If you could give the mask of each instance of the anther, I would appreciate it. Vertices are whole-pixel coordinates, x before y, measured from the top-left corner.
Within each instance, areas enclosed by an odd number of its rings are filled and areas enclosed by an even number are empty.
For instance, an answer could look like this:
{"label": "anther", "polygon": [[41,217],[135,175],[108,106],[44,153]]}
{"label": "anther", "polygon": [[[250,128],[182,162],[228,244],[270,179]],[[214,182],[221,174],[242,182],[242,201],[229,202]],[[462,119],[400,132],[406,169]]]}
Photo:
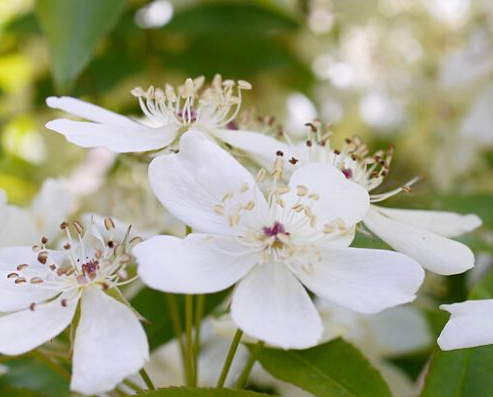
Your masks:
{"label": "anther", "polygon": [[74,227],[78,234],[82,234],[84,231],[84,229],[81,223],[77,221],[73,221],[72,223]]}
{"label": "anther", "polygon": [[64,221],[64,223],[63,221],[60,225],[60,229],[65,230],[69,225],[68,223]]}
{"label": "anther", "polygon": [[284,156],[284,153],[280,150],[279,149],[276,153],[276,157],[277,156],[281,157]]}
{"label": "anther", "polygon": [[48,257],[48,253],[45,251],[43,251],[39,253],[37,257],[38,262],[40,262],[42,264],[46,264]]}
{"label": "anther", "polygon": [[297,195],[301,197],[307,195],[308,191],[307,187],[302,185],[298,185],[296,186],[297,190]]}
{"label": "anther", "polygon": [[129,242],[129,245],[132,247],[136,245],[141,242],[142,242],[142,238],[138,236],[133,237]]}
{"label": "anther", "polygon": [[35,304],[34,302],[30,304],[29,309],[32,311],[34,311],[36,307],[36,302]]}
{"label": "anther", "polygon": [[111,217],[107,217],[104,219],[104,223],[105,227],[108,231],[112,229],[115,229],[115,224]]}
{"label": "anther", "polygon": [[26,282],[26,278],[22,277],[20,277],[15,280],[15,284],[25,283]]}
{"label": "anther", "polygon": [[28,267],[28,264],[19,264],[16,269],[19,271],[21,271]]}
{"label": "anther", "polygon": [[41,243],[44,245],[48,243],[48,241],[49,241],[47,237],[43,236],[41,239]]}
{"label": "anther", "polygon": [[233,193],[229,192],[227,193],[222,197],[221,202],[224,202],[231,199],[233,197]]}
{"label": "anther", "polygon": [[62,299],[61,302],[61,306],[63,307],[67,307],[68,305],[67,299]]}
{"label": "anther", "polygon": [[261,183],[265,181],[266,175],[266,170],[263,168],[261,168],[258,172],[256,176],[256,181],[259,183]]}
{"label": "anther", "polygon": [[244,183],[240,188],[240,193],[244,193],[244,192],[248,191],[249,187],[248,183]]}
{"label": "anther", "polygon": [[71,247],[71,246],[68,242],[64,244],[63,247],[65,250],[69,250]]}
{"label": "anther", "polygon": [[8,279],[14,278],[18,278],[19,276],[19,274],[14,272],[10,273],[7,276]]}
{"label": "anther", "polygon": [[43,279],[40,277],[34,277],[30,279],[30,283],[33,284],[38,284],[43,283]]}
{"label": "anther", "polygon": [[291,165],[296,165],[298,163],[298,159],[297,159],[294,157],[292,157],[289,161],[289,163],[293,164]]}

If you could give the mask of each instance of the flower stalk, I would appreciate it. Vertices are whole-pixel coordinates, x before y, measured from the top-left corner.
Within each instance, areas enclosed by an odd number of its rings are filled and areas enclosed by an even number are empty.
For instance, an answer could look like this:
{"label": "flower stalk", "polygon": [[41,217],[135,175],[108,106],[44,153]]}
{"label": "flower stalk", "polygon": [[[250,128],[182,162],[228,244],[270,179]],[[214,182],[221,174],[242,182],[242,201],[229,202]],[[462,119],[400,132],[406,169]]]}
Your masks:
{"label": "flower stalk", "polygon": [[230,369],[235,355],[244,332],[239,329],[236,332],[230,347],[218,381],[215,388],[221,388],[223,387]]}

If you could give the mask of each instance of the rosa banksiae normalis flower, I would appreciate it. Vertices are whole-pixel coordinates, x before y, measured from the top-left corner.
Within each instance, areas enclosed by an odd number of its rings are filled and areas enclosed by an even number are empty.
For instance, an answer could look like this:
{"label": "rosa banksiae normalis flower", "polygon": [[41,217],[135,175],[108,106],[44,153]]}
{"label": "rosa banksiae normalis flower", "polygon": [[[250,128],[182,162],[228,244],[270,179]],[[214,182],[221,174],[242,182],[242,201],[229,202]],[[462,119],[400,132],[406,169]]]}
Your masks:
{"label": "rosa banksiae normalis flower", "polygon": [[[481,225],[481,220],[474,214],[462,215],[450,212],[400,209],[387,208],[374,204],[382,201],[403,191],[410,191],[410,186],[421,178],[415,178],[403,186],[385,193],[370,195],[371,206],[362,221],[365,226],[394,249],[415,259],[425,268],[433,272],[444,275],[461,273],[474,266],[474,254],[467,246],[449,238],[458,236],[473,230]],[[311,130],[309,139],[305,142],[296,144],[281,142],[269,136],[247,131],[226,131],[219,133],[222,140],[247,153],[261,165],[266,166],[275,157],[275,153],[280,150],[292,160],[291,171],[304,164],[315,163],[328,163],[339,169],[347,179],[358,184],[371,192],[381,184],[388,173],[393,151],[393,146],[387,152],[381,151],[369,156],[367,147],[358,137],[348,138],[340,150],[333,149],[330,142],[331,132],[323,132],[320,123],[310,124]]]}
{"label": "rosa banksiae normalis flower", "polygon": [[441,333],[437,341],[442,350],[452,350],[479,346],[493,344],[493,299],[486,299],[482,300],[471,300],[459,303],[441,305],[440,308],[449,312],[451,316]]}
{"label": "rosa banksiae normalis flower", "polygon": [[71,97],[48,97],[47,102],[48,106],[62,110],[91,121],[77,121],[66,119],[59,119],[48,122],[46,127],[63,135],[71,142],[82,147],[104,147],[112,151],[121,153],[150,151],[164,148],[173,143],[180,134],[193,127],[213,136],[216,131],[227,127],[232,123],[240,109],[242,98],[242,91],[252,88],[248,82],[242,81],[222,80],[221,75],[216,75],[211,85],[203,88],[205,78],[187,79],[184,84],[176,89],[169,85],[162,89],[151,86],[146,92],[141,88],[135,88],[131,93],[138,98],[142,110],[147,119],[145,124],[96,106]]}
{"label": "rosa banksiae normalis flower", "polygon": [[123,241],[112,239],[113,222],[109,217],[104,220],[105,227],[93,224],[86,233],[78,222],[72,223],[78,238],[72,240],[70,228],[65,222],[61,226],[67,234],[68,239],[64,246],[64,250],[54,251],[46,249],[47,238],[43,238],[41,245],[34,247],[10,247],[0,249],[0,311],[5,313],[0,319],[0,353],[7,355],[19,355],[34,349],[55,337],[71,324],[76,327],[73,351],[71,389],[89,395],[111,390],[126,377],[137,372],[148,358],[148,342],[143,329],[135,312],[125,304],[116,287],[129,281],[125,269],[130,260],[128,234]]}
{"label": "rosa banksiae normalis flower", "polygon": [[19,245],[31,245],[38,241],[39,236],[45,236],[51,240],[56,239],[60,234],[59,224],[66,219],[72,209],[72,203],[73,199],[66,182],[62,180],[52,179],[47,179],[43,184],[39,193],[33,200],[30,206],[26,208],[8,204],[6,194],[0,190],[0,247],[14,246]]}
{"label": "rosa banksiae normalis flower", "polygon": [[264,196],[256,182],[265,182],[266,172],[260,172],[256,179],[228,153],[198,131],[189,131],[181,138],[179,154],[162,155],[152,160],[149,170],[150,184],[161,203],[176,217],[196,231],[183,239],[171,236],[156,236],[137,245],[133,251],[136,256],[142,281],[153,288],[174,293],[213,293],[237,284],[232,296],[231,314],[237,325],[249,335],[284,348],[303,348],[317,344],[323,331],[320,317],[305,288],[331,301],[360,312],[371,313],[412,300],[423,279],[423,270],[415,261],[403,255],[390,251],[348,248],[353,236],[354,225],[361,220],[369,206],[368,193],[358,185],[350,182],[333,166],[326,164],[308,164],[294,172],[288,184],[281,183],[283,164],[282,156],[277,158],[268,195]]}

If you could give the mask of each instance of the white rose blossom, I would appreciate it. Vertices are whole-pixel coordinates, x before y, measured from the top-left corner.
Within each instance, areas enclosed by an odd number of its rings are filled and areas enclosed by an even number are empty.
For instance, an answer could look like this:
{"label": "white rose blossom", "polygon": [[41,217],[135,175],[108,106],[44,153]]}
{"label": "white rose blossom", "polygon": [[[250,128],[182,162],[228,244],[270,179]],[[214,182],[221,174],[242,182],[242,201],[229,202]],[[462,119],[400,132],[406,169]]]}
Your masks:
{"label": "white rose blossom", "polygon": [[440,308],[449,312],[451,316],[441,333],[437,341],[442,350],[452,350],[493,344],[493,299],[486,299],[482,300],[471,300],[463,302],[451,304],[441,305]]}
{"label": "white rose blossom", "polygon": [[214,136],[215,131],[231,126],[240,108],[242,100],[242,90],[249,90],[252,86],[245,81],[222,80],[221,75],[216,75],[211,85],[204,88],[204,78],[187,79],[184,84],[176,89],[167,84],[164,89],[150,87],[145,91],[141,88],[135,88],[131,93],[138,98],[142,110],[147,119],[145,124],[94,105],[71,97],[47,97],[48,106],[91,121],[77,121],[66,119],[59,119],[48,122],[46,127],[65,136],[67,140],[81,147],[103,147],[118,153],[152,151],[164,148],[173,143],[180,134],[193,127]]}
{"label": "white rose blossom", "polygon": [[266,174],[262,169],[255,181],[251,174],[228,153],[198,131],[188,131],[181,139],[179,153],[159,156],[152,161],[149,168],[150,185],[161,203],[176,217],[196,231],[183,239],[171,236],[156,236],[137,245],[133,250],[138,262],[138,272],[143,282],[153,288],[173,293],[210,293],[222,290],[236,284],[231,303],[231,315],[238,326],[249,335],[284,348],[304,348],[315,345],[321,338],[323,329],[320,317],[305,287],[317,295],[359,312],[372,313],[413,300],[424,276],[422,268],[411,258],[391,251],[348,248],[353,236],[354,226],[366,214],[369,204],[368,194],[362,187],[350,182],[333,166],[326,164],[309,164],[295,171],[287,185],[282,183],[283,157],[277,157],[268,196],[264,196],[257,184],[265,180]]}
{"label": "white rose blossom", "polygon": [[[481,225],[481,220],[474,214],[462,215],[450,212],[386,208],[375,204],[403,191],[409,191],[411,186],[421,178],[415,178],[403,186],[385,193],[370,195],[371,206],[361,221],[367,228],[394,249],[415,259],[425,268],[437,274],[448,275],[462,273],[474,266],[474,254],[467,246],[449,238],[459,236],[475,229]],[[386,152],[380,151],[370,156],[366,145],[358,137],[348,138],[340,150],[332,149],[330,140],[331,132],[323,133],[321,124],[310,124],[311,130],[309,139],[305,142],[295,144],[278,141],[272,137],[248,131],[222,131],[219,138],[237,148],[244,151],[264,167],[275,157],[275,153],[280,150],[298,166],[313,163],[325,163],[333,165],[341,171],[347,179],[356,183],[363,187],[369,192],[380,186],[389,171],[389,167],[393,152],[393,146]],[[297,168],[293,165],[291,171]]]}
{"label": "white rose blossom", "polygon": [[55,251],[46,249],[47,238],[43,238],[40,246],[32,247],[10,247],[0,249],[0,311],[4,313],[0,318],[0,353],[7,355],[20,355],[36,348],[55,337],[71,324],[76,325],[73,347],[71,389],[89,395],[111,390],[126,377],[138,371],[148,359],[148,343],[145,333],[135,312],[125,304],[106,293],[129,281],[125,269],[132,258],[128,252],[131,243],[128,234],[121,240],[112,239],[113,221],[106,217],[104,226],[93,224],[86,233],[80,223],[72,223],[77,236],[73,241],[68,223],[64,223],[60,226],[68,235],[63,250]]}

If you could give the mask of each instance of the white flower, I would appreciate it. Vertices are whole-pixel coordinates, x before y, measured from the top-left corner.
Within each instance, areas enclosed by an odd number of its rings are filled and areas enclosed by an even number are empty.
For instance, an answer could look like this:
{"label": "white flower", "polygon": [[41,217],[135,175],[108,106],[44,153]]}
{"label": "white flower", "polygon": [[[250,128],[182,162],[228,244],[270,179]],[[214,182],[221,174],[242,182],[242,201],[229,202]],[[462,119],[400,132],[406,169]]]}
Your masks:
{"label": "white flower", "polygon": [[[363,219],[364,225],[394,249],[415,259],[425,268],[436,273],[446,275],[461,273],[474,266],[474,255],[466,245],[450,239],[475,229],[481,225],[481,220],[474,214],[462,215],[449,212],[396,209],[386,208],[372,204]],[[347,140],[341,150],[334,150],[330,144],[330,133],[322,133],[321,126],[311,124],[312,131],[310,139],[306,143],[289,144],[278,141],[271,137],[247,131],[221,131],[220,139],[244,151],[255,159],[263,166],[267,166],[272,160],[276,152],[280,150],[298,166],[311,163],[328,163],[340,169],[347,179],[355,182],[370,192],[380,185],[388,173],[393,151],[392,147],[386,152],[380,151],[369,157],[367,146],[356,137]],[[409,191],[411,185],[420,179],[416,178],[405,185],[386,193],[370,195],[370,202],[376,203],[384,200],[402,191]],[[291,170],[296,168],[292,165]]]}
{"label": "white flower", "polygon": [[[149,172],[150,184],[159,200],[176,217],[197,231],[183,239],[170,236],[156,236],[136,246],[134,250],[139,266],[138,271],[143,281],[152,288],[176,293],[209,293],[225,289],[237,283],[232,299],[231,313],[234,320],[247,334],[284,348],[302,348],[315,345],[322,335],[321,320],[305,288],[331,301],[360,312],[371,313],[412,300],[423,279],[423,270],[411,258],[389,251],[347,248],[352,239],[354,226],[367,211],[369,203],[368,194],[363,188],[350,182],[335,168],[327,164],[309,164],[293,173],[288,185],[281,184],[283,157],[277,158],[268,197],[264,197],[252,175],[230,155],[198,132],[190,131],[181,138],[180,153],[160,156],[151,161]],[[259,183],[267,175],[261,171],[257,177]]]}
{"label": "white flower", "polygon": [[3,191],[0,190],[0,247],[4,247],[18,245],[32,245],[38,240],[40,236],[45,236],[51,240],[55,239],[60,233],[59,225],[68,215],[72,207],[72,197],[66,182],[61,180],[51,179],[46,179],[39,193],[34,199],[30,207],[24,208],[7,204],[7,198]]}
{"label": "white flower", "polygon": [[[104,291],[119,293],[115,288],[126,281],[125,267],[131,257],[128,253],[128,236],[122,241],[103,237],[104,227],[93,224],[90,230],[84,234],[81,224],[74,222],[77,240],[72,242],[68,225],[64,223],[61,227],[67,232],[68,240],[64,246],[64,251],[50,251],[45,248],[46,238],[39,247],[12,247],[0,249],[0,311],[6,314],[0,317],[0,353],[7,355],[19,355],[34,349],[55,337],[74,321],[76,310],[80,306],[80,319],[78,319],[73,348],[73,364],[71,389],[89,395],[111,390],[123,379],[139,370],[148,358],[148,345],[145,333],[135,313],[128,307]],[[113,227],[112,219],[107,218],[104,223],[109,235]]]}
{"label": "white flower", "polygon": [[459,303],[441,305],[440,308],[449,312],[451,316],[441,333],[437,341],[442,350],[451,350],[493,344],[493,299],[486,299],[484,300],[472,300]]}
{"label": "white flower", "polygon": [[104,147],[112,151],[121,153],[150,151],[164,148],[171,144],[180,134],[193,127],[214,135],[215,130],[225,128],[234,120],[240,108],[242,98],[241,91],[251,89],[250,83],[243,81],[222,80],[221,75],[216,75],[210,86],[203,88],[204,78],[187,79],[184,84],[176,89],[169,85],[165,86],[164,90],[152,86],[146,91],[137,87],[131,92],[137,98],[150,126],[138,122],[126,117],[71,97],[48,97],[47,102],[48,106],[62,110],[91,121],[77,121],[65,119],[59,119],[48,122],[46,127],[63,135],[71,142],[82,147]]}

